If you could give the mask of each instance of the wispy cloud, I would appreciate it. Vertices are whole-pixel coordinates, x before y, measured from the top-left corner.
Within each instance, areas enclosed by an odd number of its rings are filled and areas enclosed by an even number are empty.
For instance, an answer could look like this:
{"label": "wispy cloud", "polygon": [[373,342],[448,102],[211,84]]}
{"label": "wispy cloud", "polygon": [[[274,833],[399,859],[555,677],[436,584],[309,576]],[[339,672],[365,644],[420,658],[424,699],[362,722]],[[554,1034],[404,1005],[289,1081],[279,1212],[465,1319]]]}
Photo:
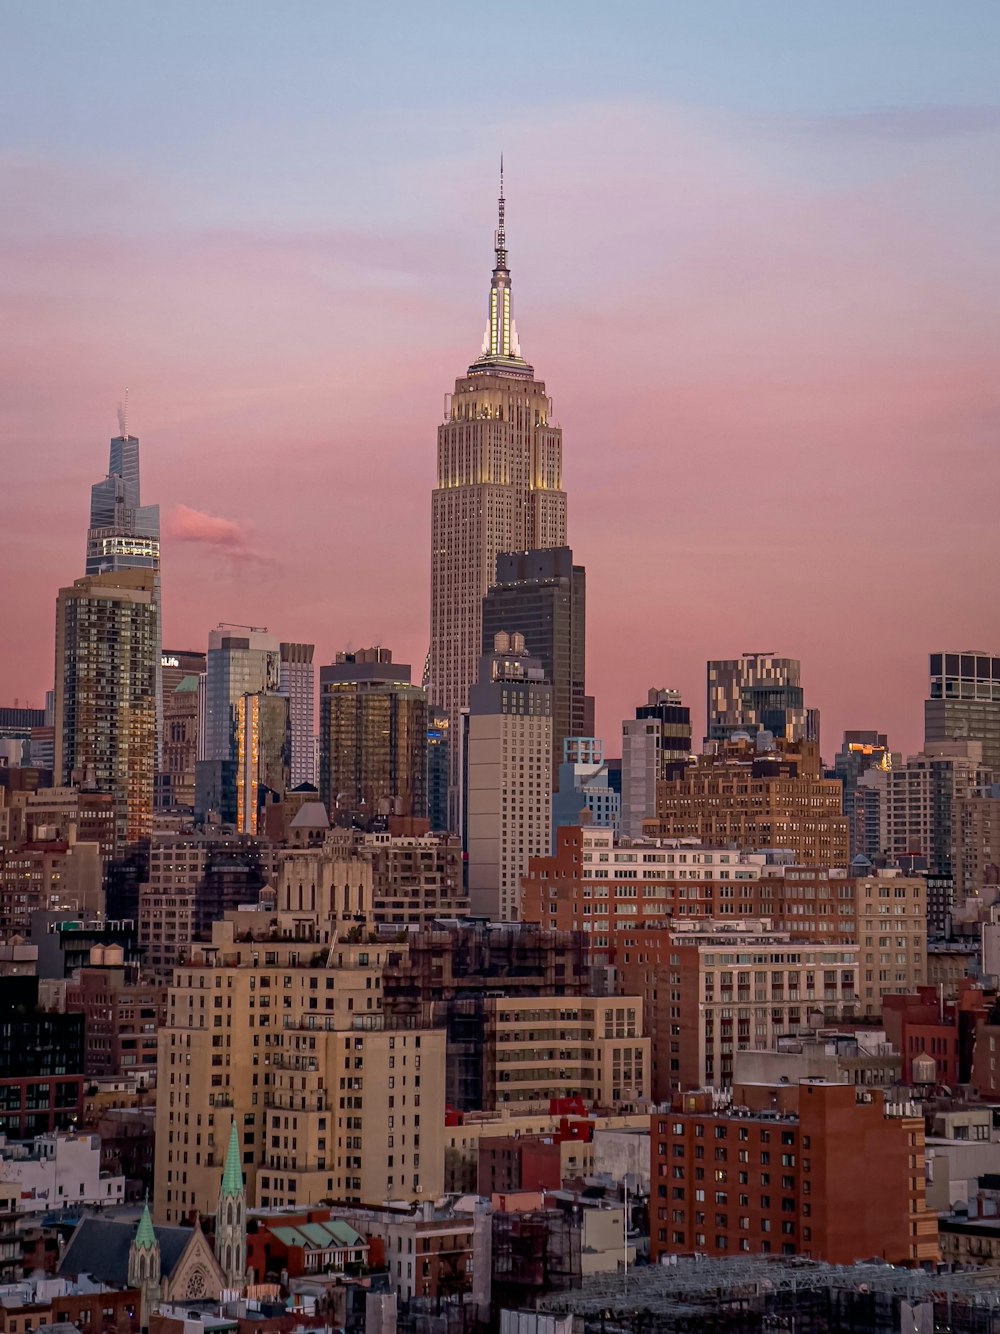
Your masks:
{"label": "wispy cloud", "polygon": [[236,565],[250,564],[275,569],[279,565],[272,553],[261,546],[253,526],[247,523],[216,515],[179,503],[169,514],[165,527],[166,536],[175,542],[193,547],[211,548],[218,556],[227,557]]}

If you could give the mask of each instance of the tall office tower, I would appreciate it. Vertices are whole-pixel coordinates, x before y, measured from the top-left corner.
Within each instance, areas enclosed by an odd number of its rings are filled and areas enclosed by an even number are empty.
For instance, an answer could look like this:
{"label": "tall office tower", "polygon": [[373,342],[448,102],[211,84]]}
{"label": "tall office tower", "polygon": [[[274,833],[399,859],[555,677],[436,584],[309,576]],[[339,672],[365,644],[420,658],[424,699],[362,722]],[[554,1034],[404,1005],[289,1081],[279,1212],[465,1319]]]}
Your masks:
{"label": "tall office tower", "polygon": [[287,696],[259,692],[242,696],[237,702],[236,828],[238,833],[257,834],[264,832],[261,814],[262,799],[270,792],[280,801],[289,787],[291,744],[290,705]]}
{"label": "tall office tower", "polygon": [[929,697],[925,702],[925,745],[957,740],[979,740],[982,744],[982,760],[985,767],[1000,776],[1000,657],[977,651],[966,650],[960,653],[935,653],[930,655]]}
{"label": "tall office tower", "polygon": [[159,659],[158,622],[154,577],[151,570],[123,570],[84,577],[58,592],[56,616],[54,762],[56,781],[67,785],[77,779],[115,797],[115,854],[150,839],[152,820],[156,714],[156,672]]}
{"label": "tall office tower", "polygon": [[643,820],[655,818],[657,783],[682,772],[691,754],[691,725],[689,708],[681,704],[680,694],[674,690],[651,688],[648,693],[647,704],[636,708],[635,718],[623,721],[621,776],[621,830],[625,836],[635,838],[643,836]]}
{"label": "tall office tower", "polygon": [[780,658],[768,653],[745,653],[737,660],[710,660],[707,664],[707,741],[724,741],[737,732],[770,731],[776,738],[793,742],[803,740],[819,742],[819,711],[804,707],[800,660]]}
{"label": "tall office tower", "polygon": [[448,831],[448,809],[450,733],[448,714],[442,711],[431,709],[428,715],[427,742],[427,816],[431,832],[442,833]]}
{"label": "tall office tower", "polygon": [[119,408],[119,435],[111,440],[108,475],[92,487],[84,573],[91,575],[134,569],[149,571],[152,577],[153,603],[155,614],[156,730],[158,755],[162,730],[162,690],[160,660],[161,631],[160,554],[160,521],[158,505],[142,505],[140,498],[140,458],[138,437],[128,435],[124,410]]}
{"label": "tall office tower", "polygon": [[586,576],[584,566],[574,565],[572,552],[567,546],[548,549],[499,554],[497,558],[495,582],[483,599],[482,653],[491,652],[496,634],[517,628],[523,635],[527,652],[540,660],[552,688],[553,765],[556,778],[566,738],[592,736],[594,728],[594,700],[585,694],[585,626]]}
{"label": "tall office tower", "polygon": [[539,659],[528,654],[522,634],[497,634],[493,652],[481,658],[478,679],[470,691],[469,708],[463,716],[464,841],[468,856],[468,882],[471,913],[506,921],[517,920],[521,877],[527,871],[529,857],[547,855],[550,849],[552,776],[552,690]]}
{"label": "tall office tower", "polygon": [[[499,553],[565,546],[566,539],[566,498],[562,488],[562,430],[551,424],[552,408],[544,385],[521,355],[511,311],[511,280],[506,249],[502,179],[494,267],[490,288],[487,327],[481,355],[456,382],[454,392],[446,401],[445,419],[437,431],[437,484],[432,497],[431,629],[429,682],[431,703],[448,714],[453,736],[458,735],[460,711],[467,706],[482,647],[482,601],[494,577]],[[449,827],[459,828],[461,785],[458,746],[452,746]]]}
{"label": "tall office tower", "polygon": [[849,823],[849,850],[851,858],[862,855],[872,859],[873,807],[873,794],[883,790],[871,784],[866,785],[859,794],[859,783],[862,776],[870,771],[888,772],[892,768],[893,756],[889,749],[886,734],[868,730],[846,730],[841,748],[834,757],[833,767],[825,776],[841,780],[843,788],[843,812]]}
{"label": "tall office tower", "polygon": [[294,788],[304,783],[316,786],[316,776],[314,759],[315,711],[315,671],[313,663],[314,644],[282,642],[280,646],[280,672],[279,693],[288,699],[291,736],[290,786]]}
{"label": "tall office tower", "polygon": [[155,778],[154,805],[156,810],[193,810],[195,799],[195,768],[198,755],[198,703],[199,681],[206,669],[206,656],[205,652],[164,649],[160,659],[163,718],[158,769]]}
{"label": "tall office tower", "polygon": [[409,664],[393,664],[391,651],[380,647],[338,654],[334,663],[320,669],[320,794],[333,823],[368,828],[383,824],[392,816],[426,818],[427,715],[426,691],[411,684]]}
{"label": "tall office tower", "polygon": [[199,717],[199,757],[196,767],[196,816],[202,819],[214,811],[225,824],[235,824],[237,814],[236,805],[238,734],[237,720],[239,700],[246,694],[277,693],[280,675],[280,642],[263,628],[223,625],[210,632],[205,679],[203,716]]}

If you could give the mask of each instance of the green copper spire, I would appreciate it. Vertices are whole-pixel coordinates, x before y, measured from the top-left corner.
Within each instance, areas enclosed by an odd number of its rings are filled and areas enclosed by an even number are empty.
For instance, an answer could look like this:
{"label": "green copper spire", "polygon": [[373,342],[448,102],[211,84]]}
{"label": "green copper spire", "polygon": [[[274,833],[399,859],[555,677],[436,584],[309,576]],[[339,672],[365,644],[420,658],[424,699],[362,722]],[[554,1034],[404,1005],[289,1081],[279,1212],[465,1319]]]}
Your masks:
{"label": "green copper spire", "polygon": [[137,1229],[134,1240],[134,1245],[137,1250],[149,1250],[156,1246],[157,1242],[150,1215],[147,1198]]}
{"label": "green copper spire", "polygon": [[235,1117],[231,1124],[231,1131],[226,1154],[220,1194],[224,1197],[234,1197],[243,1194],[244,1185]]}

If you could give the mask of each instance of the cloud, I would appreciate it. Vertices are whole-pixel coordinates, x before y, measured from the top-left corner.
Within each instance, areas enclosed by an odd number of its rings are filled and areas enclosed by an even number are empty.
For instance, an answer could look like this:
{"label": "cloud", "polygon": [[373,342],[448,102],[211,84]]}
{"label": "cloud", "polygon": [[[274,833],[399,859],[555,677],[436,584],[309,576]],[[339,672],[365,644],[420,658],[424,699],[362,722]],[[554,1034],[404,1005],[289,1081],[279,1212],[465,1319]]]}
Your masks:
{"label": "cloud", "polygon": [[176,541],[198,543],[226,550],[232,553],[245,553],[249,544],[250,530],[236,521],[204,512],[182,504],[177,504],[169,517],[167,525],[167,534]]}

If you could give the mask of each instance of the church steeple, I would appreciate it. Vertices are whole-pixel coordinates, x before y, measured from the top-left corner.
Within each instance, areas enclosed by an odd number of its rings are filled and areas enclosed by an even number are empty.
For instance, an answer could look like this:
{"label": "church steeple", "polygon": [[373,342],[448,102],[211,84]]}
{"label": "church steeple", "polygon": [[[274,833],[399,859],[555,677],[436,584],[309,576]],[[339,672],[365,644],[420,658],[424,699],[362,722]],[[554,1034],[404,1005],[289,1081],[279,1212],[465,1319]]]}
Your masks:
{"label": "church steeple", "polygon": [[242,1289],[246,1281],[247,1238],[246,1231],[246,1199],[237,1127],[235,1117],[231,1125],[216,1214],[215,1239],[216,1258],[221,1268],[228,1288],[237,1290]]}
{"label": "church steeple", "polygon": [[522,358],[511,307],[511,284],[506,245],[503,159],[501,155],[500,170],[500,191],[498,201],[498,224],[494,239],[495,261],[490,288],[487,326],[480,356],[469,368],[469,374],[496,373],[531,378],[534,370]]}
{"label": "church steeple", "polygon": [[159,1243],[153,1227],[147,1198],[135,1235],[130,1246],[127,1273],[129,1286],[140,1293],[140,1327],[146,1328],[161,1296],[161,1259]]}
{"label": "church steeple", "polygon": [[221,1185],[221,1193],[223,1197],[240,1195],[244,1193],[244,1185],[235,1117],[231,1124],[231,1130],[227,1148]]}

